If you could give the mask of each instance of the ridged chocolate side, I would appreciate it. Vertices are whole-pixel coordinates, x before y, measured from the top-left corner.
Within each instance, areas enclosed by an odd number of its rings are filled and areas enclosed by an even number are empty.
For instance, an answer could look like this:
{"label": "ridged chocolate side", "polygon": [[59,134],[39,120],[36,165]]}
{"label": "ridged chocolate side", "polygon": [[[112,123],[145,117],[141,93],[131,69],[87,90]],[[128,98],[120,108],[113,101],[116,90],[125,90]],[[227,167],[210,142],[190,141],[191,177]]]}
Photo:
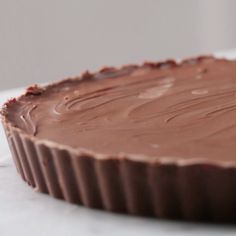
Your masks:
{"label": "ridged chocolate side", "polygon": [[150,163],[146,163],[124,159],[112,158],[104,160],[89,156],[79,156],[69,151],[48,145],[44,143],[39,144],[34,142],[29,138],[19,133],[3,122],[6,134],[18,173],[22,176],[23,180],[40,192],[47,193],[54,197],[63,199],[69,202],[81,204],[88,207],[104,209],[115,212],[121,212],[139,215],[155,216],[159,218],[180,219],[195,221],[205,221],[236,222],[236,169],[204,164],[196,164],[181,166],[172,164]]}

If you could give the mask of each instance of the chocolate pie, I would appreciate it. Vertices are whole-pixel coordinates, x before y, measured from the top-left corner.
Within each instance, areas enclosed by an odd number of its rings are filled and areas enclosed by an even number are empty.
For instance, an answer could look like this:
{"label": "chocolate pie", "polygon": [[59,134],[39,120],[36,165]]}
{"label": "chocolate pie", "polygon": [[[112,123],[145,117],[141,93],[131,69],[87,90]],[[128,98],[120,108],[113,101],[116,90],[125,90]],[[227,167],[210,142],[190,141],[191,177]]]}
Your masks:
{"label": "chocolate pie", "polygon": [[120,68],[105,68],[94,74],[87,72],[80,77],[67,79],[44,87],[32,86],[21,97],[7,101],[2,110],[2,121],[17,170],[24,180],[35,189],[70,202],[111,211],[168,218],[191,220],[235,222],[236,218],[236,61],[205,56],[186,60],[181,62],[169,61],[157,63],[145,63],[141,66],[131,65]]}

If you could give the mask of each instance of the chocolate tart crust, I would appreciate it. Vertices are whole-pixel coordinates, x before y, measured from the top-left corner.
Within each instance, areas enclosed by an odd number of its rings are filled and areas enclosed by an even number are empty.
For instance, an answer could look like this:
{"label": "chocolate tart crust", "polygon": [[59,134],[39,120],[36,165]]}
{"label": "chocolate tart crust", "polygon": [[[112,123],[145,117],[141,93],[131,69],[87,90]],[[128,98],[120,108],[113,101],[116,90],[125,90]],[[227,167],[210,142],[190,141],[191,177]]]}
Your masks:
{"label": "chocolate tart crust", "polygon": [[[125,155],[120,156],[102,155],[87,150],[77,149],[35,137],[14,126],[5,116],[5,112],[10,104],[14,103],[14,99],[7,102],[3,108],[1,114],[3,125],[16,168],[22,179],[39,192],[46,193],[56,198],[64,199],[69,202],[83,205],[89,207],[103,209],[110,211],[172,219],[181,219],[193,221],[203,221],[236,222],[236,165],[232,163],[216,162],[207,162],[203,160],[181,160],[166,161],[159,159],[150,160],[141,157]],[[209,57],[199,57],[178,63],[171,61],[160,63],[146,63],[142,66],[150,66],[158,68],[168,66],[178,66],[184,63],[190,63]],[[112,72],[123,73],[124,69],[131,68],[126,66],[120,69],[104,69],[94,74],[86,73],[80,78],[74,79],[88,79],[92,76],[102,76],[106,73]],[[24,96],[28,94],[35,95],[48,88],[30,87]]]}

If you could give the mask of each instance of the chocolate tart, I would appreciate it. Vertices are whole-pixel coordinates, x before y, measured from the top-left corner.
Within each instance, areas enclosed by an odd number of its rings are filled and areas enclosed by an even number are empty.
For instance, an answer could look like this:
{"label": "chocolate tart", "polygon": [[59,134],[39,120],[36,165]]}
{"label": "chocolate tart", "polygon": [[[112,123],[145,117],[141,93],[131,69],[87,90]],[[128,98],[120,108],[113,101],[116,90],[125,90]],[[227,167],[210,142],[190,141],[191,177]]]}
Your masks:
{"label": "chocolate tart", "polygon": [[94,74],[87,72],[77,78],[70,78],[44,87],[34,86],[27,89],[26,93],[18,98],[9,100],[3,107],[1,114],[3,124],[17,171],[28,184],[40,192],[47,193],[54,197],[64,199],[69,202],[110,211],[172,219],[235,222],[236,218],[236,61],[205,56],[186,60],[181,62],[169,61],[157,63],[145,63],[141,66],[131,65],[120,68],[105,68]]}

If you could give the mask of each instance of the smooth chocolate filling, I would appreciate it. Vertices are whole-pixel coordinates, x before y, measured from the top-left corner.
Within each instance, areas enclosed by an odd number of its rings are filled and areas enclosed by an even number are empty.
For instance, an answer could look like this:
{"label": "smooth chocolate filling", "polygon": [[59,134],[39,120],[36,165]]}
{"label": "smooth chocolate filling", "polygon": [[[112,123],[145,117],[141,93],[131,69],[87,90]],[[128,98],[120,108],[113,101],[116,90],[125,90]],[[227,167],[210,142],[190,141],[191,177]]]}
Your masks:
{"label": "smooth chocolate filling", "polygon": [[94,75],[87,73],[84,79],[71,79],[46,87],[44,91],[36,87],[31,87],[26,94],[19,99],[9,104],[5,112],[6,116],[14,125],[31,134],[41,139],[45,139],[76,148],[83,148],[103,154],[118,155],[122,153],[128,154],[143,155],[147,158],[166,157],[177,159],[195,159],[193,158],[231,161],[236,159],[236,61],[229,61],[221,59],[207,58],[201,58],[196,60],[190,60],[178,65],[174,63],[158,64],[147,63],[143,66],[136,67],[134,66],[126,67],[120,70],[106,69]]}

